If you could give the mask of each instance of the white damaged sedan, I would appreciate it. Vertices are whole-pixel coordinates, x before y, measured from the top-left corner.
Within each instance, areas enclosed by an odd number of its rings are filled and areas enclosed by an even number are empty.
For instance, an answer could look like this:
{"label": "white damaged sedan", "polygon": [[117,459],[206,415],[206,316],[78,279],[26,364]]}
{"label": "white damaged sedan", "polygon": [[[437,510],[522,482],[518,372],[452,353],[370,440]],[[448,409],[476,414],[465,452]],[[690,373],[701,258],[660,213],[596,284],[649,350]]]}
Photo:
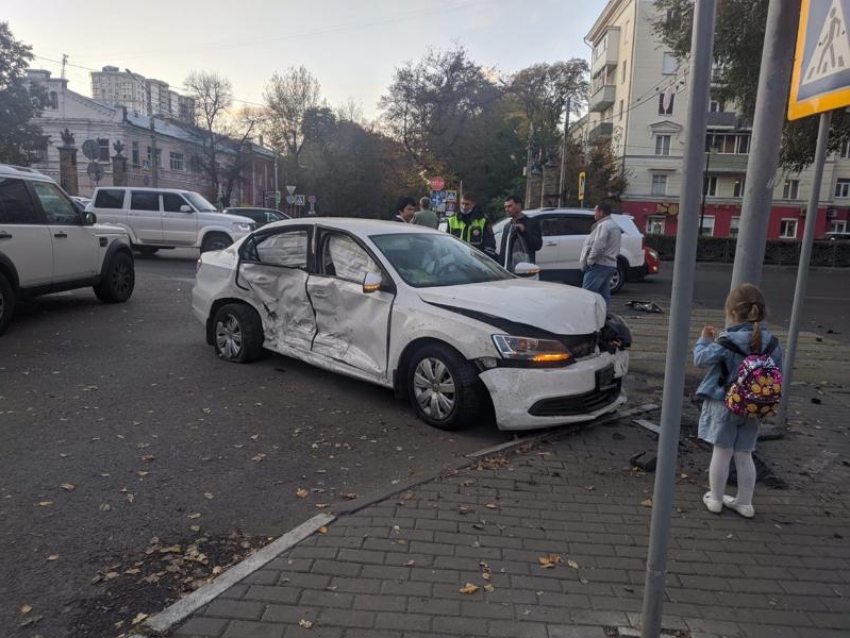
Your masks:
{"label": "white damaged sedan", "polygon": [[[628,329],[616,316],[607,320],[603,298],[575,287],[518,278],[487,256],[450,235],[419,226],[362,219],[322,218],[284,221],[267,225],[222,251],[201,254],[193,294],[193,312],[206,328],[206,338],[221,359],[239,363],[254,360],[266,349],[301,360],[321,368],[394,389],[399,397],[408,397],[421,419],[438,428],[454,429],[472,420],[491,402],[499,429],[522,430],[590,420],[613,410],[626,400],[621,385],[628,368]],[[529,264],[518,264],[514,271],[530,274],[536,271]]]}

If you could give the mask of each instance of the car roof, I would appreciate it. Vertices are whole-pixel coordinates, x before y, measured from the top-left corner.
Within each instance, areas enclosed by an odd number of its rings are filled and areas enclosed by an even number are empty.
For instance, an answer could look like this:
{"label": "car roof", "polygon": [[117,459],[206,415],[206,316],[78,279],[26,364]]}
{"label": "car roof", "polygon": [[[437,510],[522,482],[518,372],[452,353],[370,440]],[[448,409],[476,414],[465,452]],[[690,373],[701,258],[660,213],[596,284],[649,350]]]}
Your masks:
{"label": "car roof", "polygon": [[546,207],[534,209],[523,210],[523,214],[533,217],[544,214],[556,213],[559,214],[566,214],[582,216],[593,216],[595,212],[591,209],[577,208],[567,208]]}
{"label": "car roof", "polygon": [[11,165],[0,164],[0,177],[9,178],[16,178],[34,181],[41,181],[45,182],[56,183],[54,179],[35,169]]}
{"label": "car roof", "polygon": [[308,218],[290,219],[276,222],[263,226],[262,231],[282,227],[309,224],[314,224],[324,227],[348,231],[363,236],[415,233],[444,235],[445,233],[438,230],[423,226],[413,224],[373,219],[334,217],[312,217]]}
{"label": "car roof", "polygon": [[122,190],[145,191],[161,193],[161,192],[182,194],[187,193],[194,193],[201,194],[196,191],[192,191],[187,189],[163,188],[128,186],[106,186],[102,187],[98,187],[94,190]]}

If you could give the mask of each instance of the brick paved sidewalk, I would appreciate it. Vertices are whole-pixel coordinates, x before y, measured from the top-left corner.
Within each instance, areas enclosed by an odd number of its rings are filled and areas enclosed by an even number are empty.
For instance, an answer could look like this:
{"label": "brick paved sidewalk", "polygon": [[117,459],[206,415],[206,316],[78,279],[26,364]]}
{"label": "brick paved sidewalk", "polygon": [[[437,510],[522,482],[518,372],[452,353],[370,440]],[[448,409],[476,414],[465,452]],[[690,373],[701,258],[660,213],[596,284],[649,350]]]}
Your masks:
{"label": "brick paved sidewalk", "polygon": [[[639,624],[654,475],[631,470],[628,459],[637,452],[656,449],[653,435],[629,423],[596,426],[520,452],[490,457],[478,466],[433,481],[337,520],[324,534],[315,534],[223,594],[174,631],[174,636],[213,638],[424,638],[428,636],[486,636],[520,638],[599,638],[624,635]],[[719,516],[708,513],[701,503],[709,454],[684,432],[672,536],[664,627],[683,636],[831,638],[850,635],[850,504],[847,494],[850,408],[848,395],[823,393],[821,406],[809,401],[815,390],[802,387],[792,407],[803,416],[785,440],[762,443],[760,453],[790,489],[756,488],[756,519],[746,521],[727,509]],[[544,570],[538,558],[554,553],[562,560]],[[479,587],[473,594],[459,592],[468,582]]]}

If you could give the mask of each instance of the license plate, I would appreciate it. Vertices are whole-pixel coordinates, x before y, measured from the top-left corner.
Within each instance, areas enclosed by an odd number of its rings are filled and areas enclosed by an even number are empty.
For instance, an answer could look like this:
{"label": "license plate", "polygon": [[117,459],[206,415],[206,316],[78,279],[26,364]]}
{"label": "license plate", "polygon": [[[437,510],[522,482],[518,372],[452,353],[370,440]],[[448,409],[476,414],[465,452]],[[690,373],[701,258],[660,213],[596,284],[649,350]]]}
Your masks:
{"label": "license plate", "polygon": [[599,391],[611,389],[616,386],[615,373],[615,366],[612,364],[596,372],[596,386]]}

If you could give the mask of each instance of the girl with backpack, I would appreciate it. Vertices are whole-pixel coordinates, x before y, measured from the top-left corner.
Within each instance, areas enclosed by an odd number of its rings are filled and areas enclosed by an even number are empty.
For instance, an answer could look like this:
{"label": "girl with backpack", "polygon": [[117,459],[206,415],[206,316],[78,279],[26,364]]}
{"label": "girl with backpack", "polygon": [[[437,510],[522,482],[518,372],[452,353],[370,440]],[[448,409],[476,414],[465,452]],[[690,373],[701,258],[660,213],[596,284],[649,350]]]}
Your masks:
{"label": "girl with backpack", "polygon": [[[710,491],[703,496],[703,502],[710,512],[719,514],[725,506],[750,519],[755,514],[752,499],[756,481],[756,471],[752,456],[757,442],[760,420],[772,415],[779,402],[781,391],[782,348],[764,324],[766,306],[763,293],[754,285],[744,284],[730,291],[725,304],[728,328],[715,339],[716,330],[713,326],[705,325],[694,349],[694,362],[697,367],[709,369],[696,393],[703,401],[698,430],[699,438],[714,445],[709,470]],[[724,494],[733,455],[736,463],[738,492],[735,497]]]}

